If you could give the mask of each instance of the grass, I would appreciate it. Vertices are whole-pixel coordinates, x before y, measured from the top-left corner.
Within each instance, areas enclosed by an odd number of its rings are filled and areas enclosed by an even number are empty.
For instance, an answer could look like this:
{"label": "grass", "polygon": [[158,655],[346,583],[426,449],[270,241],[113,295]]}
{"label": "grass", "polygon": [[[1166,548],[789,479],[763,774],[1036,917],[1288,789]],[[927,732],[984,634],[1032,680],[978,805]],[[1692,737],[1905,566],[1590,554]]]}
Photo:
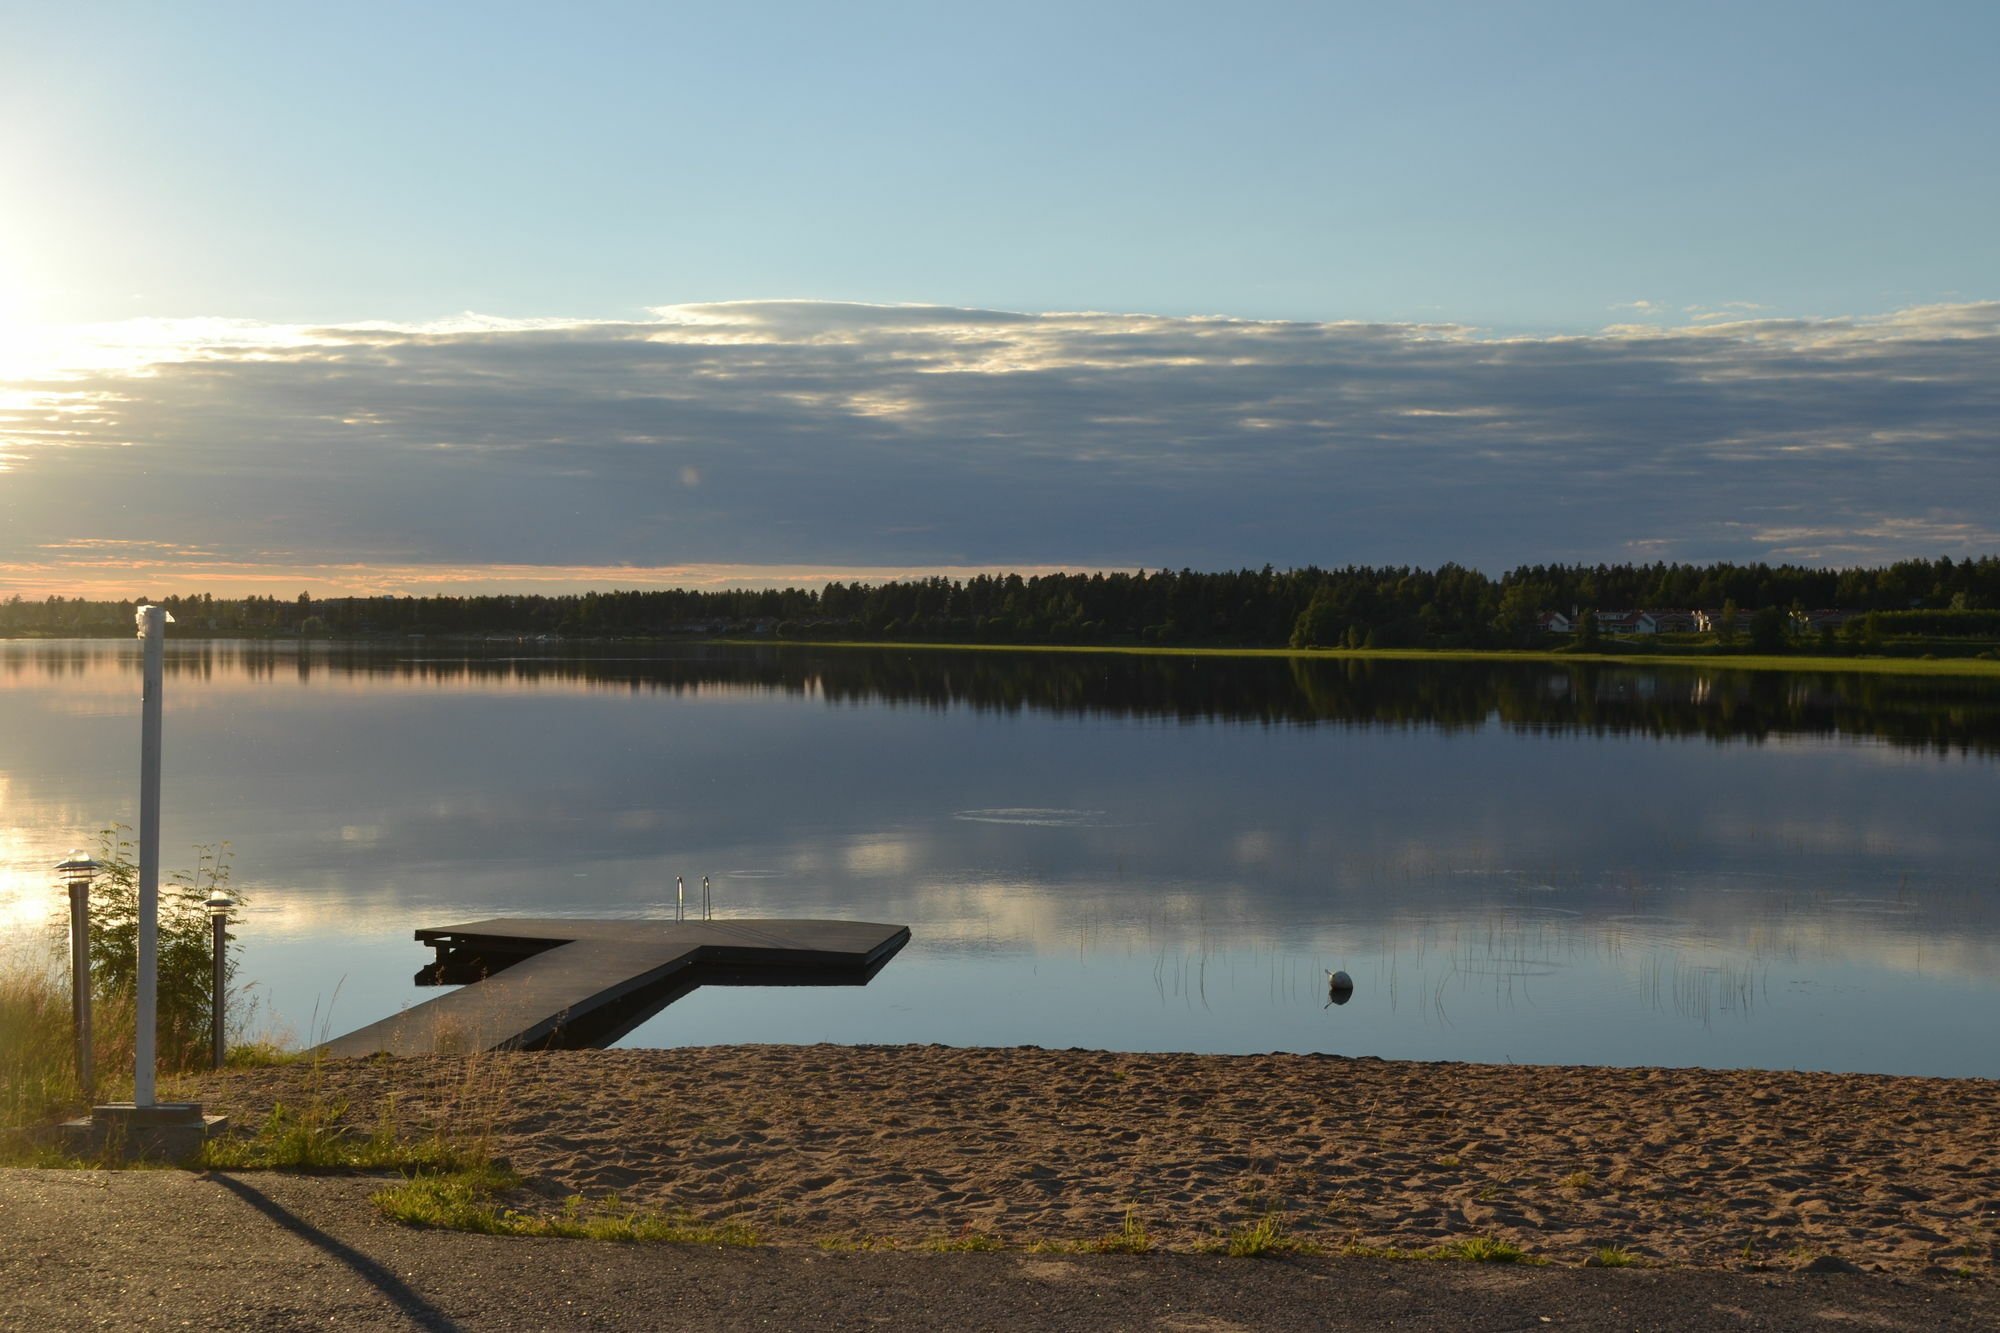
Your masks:
{"label": "grass", "polygon": [[989,1234],[973,1231],[968,1225],[957,1234],[930,1238],[920,1242],[917,1248],[931,1252],[983,1252],[1000,1250],[1005,1247],[999,1239]]}
{"label": "grass", "polygon": [[[887,649],[910,651],[1018,652],[1185,657],[1323,658],[1338,660],[1505,661],[1561,663],[1583,662],[1652,666],[1701,666],[1750,671],[1839,672],[1865,674],[1944,676],[2000,676],[2000,660],[1975,658],[1910,658],[1733,654],[1697,650],[1684,653],[1579,653],[1530,650],[1366,649],[1318,649],[968,643],[926,643],[895,641],[789,639],[774,641],[782,646]],[[773,640],[720,639],[713,642],[771,647]]]}
{"label": "grass", "polygon": [[1092,1242],[1086,1242],[1085,1247],[1089,1252],[1104,1253],[1142,1254],[1153,1250],[1153,1243],[1142,1220],[1138,1216],[1135,1208],[1128,1208],[1119,1231],[1111,1233]]}
{"label": "grass", "polygon": [[1144,1254],[1153,1251],[1155,1245],[1143,1222],[1137,1215],[1136,1207],[1129,1207],[1120,1229],[1092,1240],[1072,1241],[1038,1241],[1026,1247],[1032,1253]]}
{"label": "grass", "polygon": [[[23,1135],[8,1135],[7,1130],[43,1127],[86,1112],[91,1104],[131,1097],[136,1027],[135,1007],[129,992],[100,992],[93,997],[91,1022],[95,1086],[85,1090],[78,1081],[66,943],[46,937],[39,943],[24,942],[0,951],[0,1164],[18,1161]],[[185,1050],[163,1041],[158,1052],[160,1078],[167,1082],[208,1067],[208,1048]],[[230,1068],[270,1064],[301,1058],[266,1039],[233,1044],[227,1055]],[[30,1149],[39,1163],[46,1158],[38,1149]]]}
{"label": "grass", "polygon": [[1601,1247],[1594,1250],[1586,1262],[1587,1266],[1610,1268],[1640,1266],[1642,1262],[1639,1256],[1622,1247],[1613,1245]]}
{"label": "grass", "polygon": [[77,1084],[68,989],[51,964],[16,955],[0,967],[0,1128],[33,1125],[81,1108],[84,1098]]}
{"label": "grass", "polygon": [[734,1221],[707,1222],[683,1213],[666,1213],[623,1204],[614,1197],[594,1205],[572,1195],[557,1213],[526,1213],[502,1204],[499,1196],[524,1184],[520,1176],[492,1163],[448,1171],[421,1171],[371,1197],[383,1216],[408,1226],[497,1235],[586,1239],[615,1242],[755,1246],[762,1238],[752,1226]]}
{"label": "grass", "polygon": [[1317,1253],[1320,1247],[1290,1233],[1282,1215],[1272,1210],[1254,1221],[1243,1224],[1227,1234],[1200,1248],[1205,1252],[1225,1254],[1231,1257],[1261,1257],[1285,1253]]}
{"label": "grass", "polygon": [[1494,1263],[1515,1263],[1533,1266],[1545,1265],[1548,1260],[1530,1254],[1513,1243],[1486,1236],[1463,1238],[1418,1251],[1349,1243],[1338,1251],[1344,1257],[1388,1259],[1406,1261],[1448,1261]]}
{"label": "grass", "polygon": [[231,1044],[226,1051],[224,1068],[230,1069],[264,1068],[311,1062],[319,1058],[310,1050],[288,1048],[271,1039],[255,1039]]}
{"label": "grass", "polygon": [[823,1237],[814,1242],[816,1248],[824,1251],[839,1252],[891,1251],[901,1249],[900,1242],[893,1237],[878,1235],[864,1235],[856,1237]]}
{"label": "grass", "polygon": [[1546,1262],[1533,1259],[1516,1244],[1481,1235],[1447,1243],[1433,1248],[1425,1256],[1440,1259],[1487,1263],[1527,1263]]}
{"label": "grass", "polygon": [[197,1164],[206,1169],[283,1169],[309,1171],[374,1170],[389,1169],[420,1172],[459,1172],[479,1168],[485,1161],[480,1149],[456,1142],[439,1133],[413,1142],[398,1137],[390,1115],[370,1134],[340,1124],[347,1108],[345,1102],[315,1100],[296,1110],[277,1103],[254,1136],[224,1136],[205,1142]]}

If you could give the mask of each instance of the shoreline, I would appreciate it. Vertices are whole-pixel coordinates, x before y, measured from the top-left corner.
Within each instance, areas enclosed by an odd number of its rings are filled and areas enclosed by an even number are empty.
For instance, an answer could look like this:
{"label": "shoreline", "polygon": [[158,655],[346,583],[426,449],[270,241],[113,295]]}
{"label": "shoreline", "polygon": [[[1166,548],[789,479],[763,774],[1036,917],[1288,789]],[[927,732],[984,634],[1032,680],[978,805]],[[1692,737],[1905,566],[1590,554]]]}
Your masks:
{"label": "shoreline", "polygon": [[[1581,653],[1539,649],[1309,648],[1236,646],[963,642],[781,638],[705,637],[689,636],[560,639],[541,646],[553,649],[642,645],[893,650],[930,652],[1023,653],[1215,658],[1273,658],[1342,661],[1512,662],[1551,665],[1578,664],[1778,672],[1951,677],[2000,677],[2000,660],[1975,654],[1947,657],[1767,655],[1699,650],[1672,653],[1618,652]],[[431,634],[351,637],[305,637],[289,634],[249,635],[170,635],[176,643],[250,643],[299,646],[407,646],[412,641],[434,644],[510,644],[524,641],[525,636]],[[129,637],[129,633],[55,636],[36,634],[0,635],[0,643],[117,642]]]}
{"label": "shoreline", "polygon": [[1793,1268],[1822,1256],[1893,1274],[1993,1276],[2000,1265],[2000,1081],[1772,1071],[1440,1064],[1317,1055],[1223,1056],[1013,1048],[817,1045],[555,1052],[306,1063],[207,1075],[183,1089],[251,1128],[276,1104],[343,1103],[345,1124],[480,1139],[552,1207],[569,1194],[750,1224],[776,1245],[902,1248],[978,1236],[1017,1250],[1098,1240],[1134,1220],[1158,1248],[1186,1252],[1268,1219],[1305,1245],[1335,1253],[1411,1253],[1482,1237],[1516,1244],[1532,1258],[1571,1267],[1612,1246],[1646,1263],[1715,1268]]}

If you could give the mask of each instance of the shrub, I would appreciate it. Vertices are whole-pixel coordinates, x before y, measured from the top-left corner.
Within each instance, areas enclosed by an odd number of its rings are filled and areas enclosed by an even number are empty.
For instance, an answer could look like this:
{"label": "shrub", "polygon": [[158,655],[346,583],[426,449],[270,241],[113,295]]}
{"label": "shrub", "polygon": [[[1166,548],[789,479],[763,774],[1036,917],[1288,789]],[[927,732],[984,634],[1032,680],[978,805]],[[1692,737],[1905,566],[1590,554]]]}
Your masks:
{"label": "shrub", "polygon": [[[194,870],[173,872],[160,884],[156,941],[157,1051],[162,1068],[171,1071],[201,1067],[211,1047],[213,988],[211,923],[205,900],[213,893],[227,890],[231,877],[230,844],[197,845]],[[136,989],[138,938],[138,870],[125,826],[115,825],[98,833],[98,859],[102,868],[92,887],[90,961],[93,994],[97,1003],[108,1006],[129,1005]],[[241,894],[226,918],[225,942],[235,940],[228,927],[237,920]],[[236,973],[236,951],[228,951],[225,990]]]}

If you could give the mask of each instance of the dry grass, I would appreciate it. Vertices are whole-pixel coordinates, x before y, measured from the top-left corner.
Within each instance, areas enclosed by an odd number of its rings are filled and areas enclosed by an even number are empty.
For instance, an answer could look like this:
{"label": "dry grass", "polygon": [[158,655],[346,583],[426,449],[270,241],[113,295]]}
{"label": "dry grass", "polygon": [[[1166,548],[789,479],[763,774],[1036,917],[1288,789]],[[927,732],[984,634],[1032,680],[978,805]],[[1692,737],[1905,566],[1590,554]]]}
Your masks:
{"label": "dry grass", "polygon": [[[78,1083],[70,993],[67,977],[52,956],[38,950],[19,948],[0,955],[0,1130],[40,1126],[87,1110],[93,1097]],[[93,1009],[94,1065],[97,1072],[96,1101],[130,1095],[135,1026],[133,1009],[128,999],[113,997],[97,1001]]]}

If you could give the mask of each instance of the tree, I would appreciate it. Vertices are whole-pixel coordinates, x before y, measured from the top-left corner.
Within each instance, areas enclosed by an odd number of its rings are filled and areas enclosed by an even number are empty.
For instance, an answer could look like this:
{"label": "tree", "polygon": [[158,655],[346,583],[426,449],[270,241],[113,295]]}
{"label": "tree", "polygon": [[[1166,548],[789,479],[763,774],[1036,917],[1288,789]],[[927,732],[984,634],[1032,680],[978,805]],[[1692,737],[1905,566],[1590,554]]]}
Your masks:
{"label": "tree", "polygon": [[1341,645],[1346,624],[1330,597],[1323,591],[1316,595],[1306,609],[1300,613],[1295,622],[1290,639],[1290,646],[1296,648],[1336,647]]}
{"label": "tree", "polygon": [[1751,616],[1749,630],[1749,644],[1753,652],[1765,654],[1781,653],[1787,650],[1789,643],[1786,631],[1786,614],[1774,606],[1765,606]]}
{"label": "tree", "polygon": [[1595,651],[1601,646],[1601,638],[1596,615],[1594,610],[1586,609],[1581,614],[1576,624],[1574,635],[1574,644],[1577,650],[1586,652]]}

